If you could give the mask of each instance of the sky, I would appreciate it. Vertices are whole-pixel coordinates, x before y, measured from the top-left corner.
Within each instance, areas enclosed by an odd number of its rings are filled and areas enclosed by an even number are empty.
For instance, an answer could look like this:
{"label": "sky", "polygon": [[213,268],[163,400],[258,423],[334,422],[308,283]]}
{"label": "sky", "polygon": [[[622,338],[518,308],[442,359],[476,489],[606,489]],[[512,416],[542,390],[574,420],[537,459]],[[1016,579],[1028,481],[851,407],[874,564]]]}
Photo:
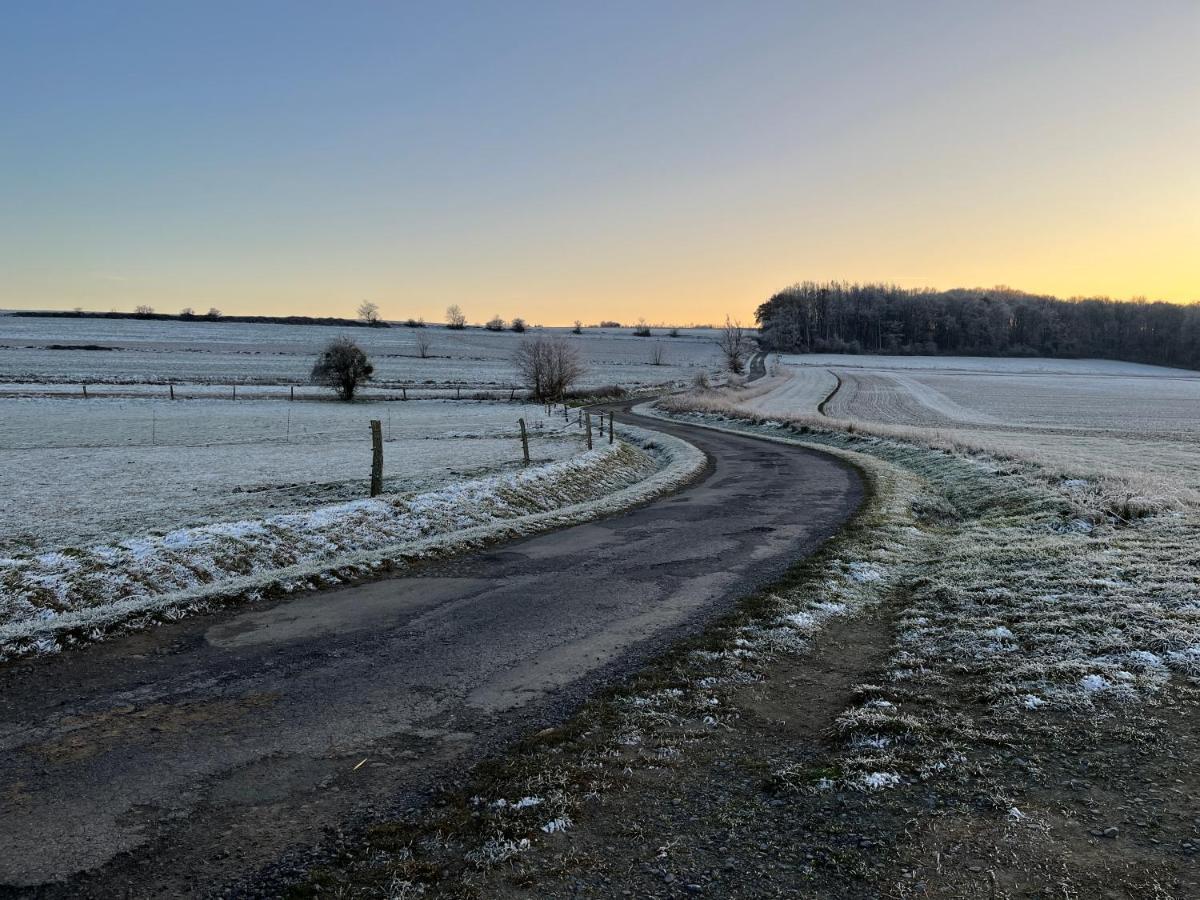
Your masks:
{"label": "sky", "polygon": [[606,319],[681,324],[752,318],[757,305],[793,281],[837,279],[947,288],[1005,284],[1037,293],[1200,300],[1200,0],[722,2],[429,2],[67,2],[13,0],[0,34],[0,308],[208,310],[242,314],[351,315],[363,299],[377,303],[385,317],[442,320],[448,304],[459,304],[472,321],[518,316],[542,325]]}

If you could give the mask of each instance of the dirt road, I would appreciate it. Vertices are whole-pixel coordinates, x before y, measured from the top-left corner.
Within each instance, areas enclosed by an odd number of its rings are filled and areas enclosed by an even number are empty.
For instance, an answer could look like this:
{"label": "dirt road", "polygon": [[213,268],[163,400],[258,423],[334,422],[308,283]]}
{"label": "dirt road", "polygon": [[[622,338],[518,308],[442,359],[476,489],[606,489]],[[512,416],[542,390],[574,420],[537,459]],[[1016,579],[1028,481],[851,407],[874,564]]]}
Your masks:
{"label": "dirt road", "polygon": [[688,439],[708,453],[712,469],[700,482],[677,494],[611,519],[558,531],[423,568],[412,574],[202,617],[62,655],[0,667],[0,881],[16,894],[99,896],[205,894],[339,828],[420,803],[431,782],[450,777],[529,730],[559,720],[590,693],[632,671],[685,632],[694,631],[823,541],[851,515],[862,497],[856,473],[827,456],[742,437],[640,420]]}

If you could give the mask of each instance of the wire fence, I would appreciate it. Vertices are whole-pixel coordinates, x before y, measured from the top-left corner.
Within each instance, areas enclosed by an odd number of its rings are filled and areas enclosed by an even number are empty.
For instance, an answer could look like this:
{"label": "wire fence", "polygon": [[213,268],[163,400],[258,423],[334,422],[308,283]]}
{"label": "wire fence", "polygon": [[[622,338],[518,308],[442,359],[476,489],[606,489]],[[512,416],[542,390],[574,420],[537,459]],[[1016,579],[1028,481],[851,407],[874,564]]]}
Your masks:
{"label": "wire fence", "polygon": [[[451,411],[434,415],[410,416],[392,404],[355,407],[285,404],[279,411],[244,408],[244,415],[224,416],[206,410],[202,415],[189,415],[186,406],[168,407],[166,414],[134,408],[114,410],[73,407],[71,415],[51,415],[40,409],[17,410],[25,415],[9,413],[0,419],[0,451],[100,450],[160,447],[181,449],[232,446],[370,443],[370,421],[379,419],[384,441],[457,440],[511,440],[520,447],[523,419],[529,441],[586,439],[587,414],[577,406],[516,404],[501,411],[490,409],[482,416],[457,416]],[[604,433],[604,424],[592,416],[597,436]]]}

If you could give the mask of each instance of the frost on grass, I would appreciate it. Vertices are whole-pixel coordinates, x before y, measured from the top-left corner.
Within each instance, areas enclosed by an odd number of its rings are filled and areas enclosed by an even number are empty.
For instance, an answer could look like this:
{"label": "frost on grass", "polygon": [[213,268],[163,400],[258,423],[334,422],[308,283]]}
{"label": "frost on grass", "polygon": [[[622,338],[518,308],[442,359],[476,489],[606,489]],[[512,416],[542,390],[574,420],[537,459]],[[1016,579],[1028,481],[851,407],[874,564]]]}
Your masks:
{"label": "frost on grass", "polygon": [[133,629],[203,609],[216,598],[252,595],[271,586],[285,590],[335,583],[343,576],[361,574],[385,562],[469,548],[495,538],[528,534],[549,527],[582,521],[641,502],[691,478],[704,465],[703,455],[685,442],[669,436],[626,427],[625,440],[546,465],[467,482],[423,494],[387,496],[332,505],[305,512],[179,529],[163,535],[134,538],[112,544],[0,559],[0,656],[54,651],[65,634],[72,640],[98,636],[118,623]]}
{"label": "frost on grass", "polygon": [[[896,471],[909,480],[905,490],[892,492],[890,512],[842,553],[857,555],[826,580],[827,600],[844,601],[838,591],[872,591],[883,597],[904,598],[892,654],[881,683],[858,687],[859,702],[840,717],[836,726],[845,746],[836,778],[848,787],[888,787],[900,782],[870,778],[873,772],[929,779],[967,762],[967,749],[1014,739],[1028,718],[1058,711],[1104,715],[1124,703],[1153,703],[1171,679],[1200,677],[1200,594],[1194,560],[1200,510],[1188,501],[1121,498],[1117,483],[1102,476],[1074,479],[939,442],[918,443],[914,432],[863,434],[798,418],[785,432],[711,394],[694,403],[687,397],[672,400],[672,415],[728,430],[747,431],[850,455],[880,485],[879,471]],[[770,654],[782,645],[774,633],[784,626],[803,636],[817,624],[811,605],[780,614],[773,629],[763,622],[742,630],[750,648]],[[785,765],[781,782],[812,785]]]}

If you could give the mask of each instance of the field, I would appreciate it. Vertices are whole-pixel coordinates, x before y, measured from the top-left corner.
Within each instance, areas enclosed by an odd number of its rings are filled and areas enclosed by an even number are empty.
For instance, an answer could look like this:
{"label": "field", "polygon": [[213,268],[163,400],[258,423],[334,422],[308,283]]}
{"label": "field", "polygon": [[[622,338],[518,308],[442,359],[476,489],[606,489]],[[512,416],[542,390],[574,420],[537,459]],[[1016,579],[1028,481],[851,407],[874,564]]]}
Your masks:
{"label": "field", "polygon": [[[193,609],[200,591],[212,596],[233,584],[301,583],[380,564],[423,540],[490,528],[522,533],[514,518],[534,520],[558,508],[592,506],[657,484],[670,464],[661,447],[648,454],[633,445],[611,447],[597,427],[591,453],[576,417],[524,402],[510,358],[522,335],[435,327],[362,329],[233,323],[0,317],[0,629],[11,653],[53,651],[63,629],[82,623],[117,627],[129,615]],[[638,339],[627,330],[570,335],[585,362],[584,388],[615,384],[627,389],[682,382],[716,368],[717,349],[708,331]],[[323,344],[351,331],[376,364],[376,378],[352,405],[340,403],[306,377]],[[380,419],[384,437],[384,501],[366,507],[371,459],[369,423]],[[532,466],[525,468],[519,426],[526,421]],[[419,353],[418,339],[428,340],[427,358]]]}
{"label": "field", "polygon": [[[304,385],[318,351],[331,339],[348,333],[364,347],[376,365],[376,383],[385,390],[405,385],[429,390],[450,388],[508,390],[517,382],[510,359],[523,335],[474,329],[454,331],[441,327],[377,329],[265,324],[18,317],[0,315],[0,385],[13,392],[48,384],[126,385],[175,383],[189,385]],[[674,339],[658,328],[651,337],[634,337],[629,329],[587,329],[578,337],[566,329],[543,329],[566,336],[577,345],[587,367],[582,387],[616,384],[633,387],[689,380],[696,373],[718,367],[715,331],[684,330]],[[428,340],[428,358],[420,357],[418,338]],[[662,352],[662,365],[653,365],[656,346]]]}
{"label": "field", "polygon": [[371,457],[368,421],[378,417],[384,430],[384,485],[386,493],[428,491],[453,481],[477,478],[521,467],[518,417],[527,420],[534,463],[563,459],[583,450],[581,431],[538,405],[444,401],[381,402],[349,405],[333,402],[112,399],[6,399],[0,399],[0,460],[7,488],[0,495],[0,555],[124,539],[148,532],[304,510],[365,496]]}
{"label": "field", "polygon": [[741,408],[769,415],[817,415],[817,405],[832,391],[823,414],[843,422],[936,434],[940,439],[1030,459],[1066,472],[1084,466],[1090,470],[1125,475],[1135,472],[1155,481],[1166,491],[1200,488],[1200,448],[1200,373],[1114,361],[812,355],[781,357],[769,381],[749,388]]}

